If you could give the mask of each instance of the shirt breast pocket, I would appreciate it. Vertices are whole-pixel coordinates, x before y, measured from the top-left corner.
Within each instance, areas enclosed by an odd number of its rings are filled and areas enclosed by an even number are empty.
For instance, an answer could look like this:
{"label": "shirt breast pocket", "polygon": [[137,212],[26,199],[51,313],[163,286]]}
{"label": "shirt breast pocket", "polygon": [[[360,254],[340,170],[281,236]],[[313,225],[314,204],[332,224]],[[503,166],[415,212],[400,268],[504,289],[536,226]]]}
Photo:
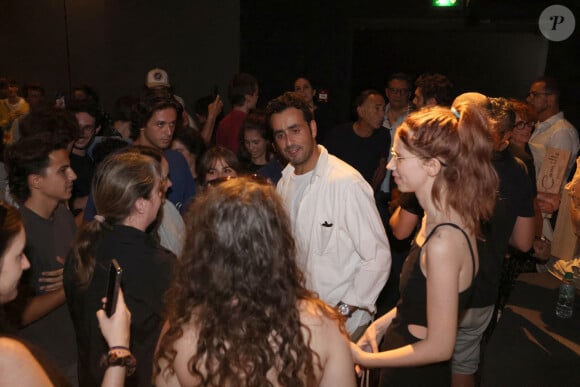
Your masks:
{"label": "shirt breast pocket", "polygon": [[319,238],[317,246],[317,253],[321,255],[325,255],[331,253],[336,252],[336,244],[337,226],[330,221],[324,221],[317,226],[319,229]]}

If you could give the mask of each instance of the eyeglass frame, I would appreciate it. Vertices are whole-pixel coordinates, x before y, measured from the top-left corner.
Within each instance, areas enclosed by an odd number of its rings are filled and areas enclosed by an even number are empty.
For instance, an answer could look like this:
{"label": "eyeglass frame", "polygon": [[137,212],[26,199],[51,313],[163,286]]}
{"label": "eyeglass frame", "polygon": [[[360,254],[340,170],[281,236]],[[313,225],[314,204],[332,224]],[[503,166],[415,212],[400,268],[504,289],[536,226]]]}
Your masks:
{"label": "eyeglass frame", "polygon": [[545,95],[543,96],[555,94],[552,92],[543,92],[531,91],[527,93],[527,97],[530,97],[535,98],[539,95]]}
{"label": "eyeglass frame", "polygon": [[[400,160],[404,160],[409,159],[418,158],[420,157],[416,155],[410,156],[400,156],[392,147],[390,152],[391,154],[391,159],[394,159],[394,162],[398,164]],[[447,164],[439,159],[437,159],[441,165],[441,166],[445,167],[448,165]]]}
{"label": "eyeglass frame", "polygon": [[411,89],[409,88],[395,88],[387,87],[386,90],[390,93],[397,95],[408,95],[411,93]]}
{"label": "eyeglass frame", "polygon": [[525,126],[532,128],[535,126],[535,122],[531,121],[525,121],[521,120],[517,122],[513,125],[514,130],[515,129],[524,129]]}
{"label": "eyeglass frame", "polygon": [[391,155],[391,158],[397,163],[401,160],[416,158],[418,158],[419,157],[415,155],[411,156],[400,156],[392,147],[390,151]]}

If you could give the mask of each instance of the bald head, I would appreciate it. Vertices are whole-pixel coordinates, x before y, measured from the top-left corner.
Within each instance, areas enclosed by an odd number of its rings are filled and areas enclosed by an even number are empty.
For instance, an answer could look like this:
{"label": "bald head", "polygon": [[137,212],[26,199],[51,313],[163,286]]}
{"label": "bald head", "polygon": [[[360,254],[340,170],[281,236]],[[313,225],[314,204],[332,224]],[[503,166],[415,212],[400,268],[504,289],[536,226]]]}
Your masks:
{"label": "bald head", "polygon": [[490,108],[488,97],[480,93],[476,92],[467,92],[457,96],[453,102],[452,106],[455,107],[463,103],[473,104],[481,108],[488,109]]}

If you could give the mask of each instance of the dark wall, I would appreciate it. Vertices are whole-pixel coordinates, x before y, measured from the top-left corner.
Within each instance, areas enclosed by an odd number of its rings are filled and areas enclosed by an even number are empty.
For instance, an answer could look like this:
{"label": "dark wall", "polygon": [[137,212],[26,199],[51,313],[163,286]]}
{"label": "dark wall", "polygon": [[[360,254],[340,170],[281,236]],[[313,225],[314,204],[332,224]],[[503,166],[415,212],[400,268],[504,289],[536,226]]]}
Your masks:
{"label": "dark wall", "polygon": [[240,51],[239,1],[177,0],[154,0],[148,1],[126,0],[87,0],[83,1],[61,0],[3,0],[0,15],[0,42],[3,54],[0,64],[0,75],[11,77],[21,82],[36,82],[44,84],[51,99],[58,89],[68,94],[70,88],[85,82],[96,87],[106,108],[110,108],[115,99],[122,95],[139,93],[144,84],[147,71],[156,66],[166,68],[175,91],[190,103],[200,96],[213,93],[215,83],[223,93],[232,74],[238,71]]}
{"label": "dark wall", "polygon": [[[405,29],[366,30],[362,28],[354,30],[353,80],[352,89],[353,95],[370,86],[383,91],[389,74],[401,71],[408,73],[414,78],[425,72],[436,72],[444,74],[454,83],[456,95],[466,91],[476,90],[486,95],[525,98],[531,80],[544,73],[548,51],[548,43],[535,34],[523,32],[488,30],[473,30],[461,27],[453,30],[443,29],[408,29],[408,24]],[[526,58],[524,66],[521,58]]]}
{"label": "dark wall", "polygon": [[341,106],[349,100],[348,89],[344,87],[345,76],[350,70],[350,36],[344,7],[339,2],[328,0],[313,1],[295,0],[281,0],[270,2],[255,0],[242,0],[241,27],[242,37],[241,68],[254,74],[260,82],[261,94],[259,104],[263,104],[285,91],[293,89],[293,81],[299,76],[307,76],[318,89],[329,89],[329,101],[332,105]]}
{"label": "dark wall", "polygon": [[316,1],[294,0],[279,0],[271,2],[256,0],[242,0],[241,15],[242,49],[239,66],[244,70],[252,73],[259,79],[261,91],[259,105],[264,103],[285,91],[292,90],[295,78],[306,75],[318,89],[327,89],[329,93],[329,103],[338,110],[338,114],[344,116],[349,113],[341,108],[349,103],[349,88],[345,86],[351,69],[351,37],[347,20],[346,10],[340,1],[324,0]]}
{"label": "dark wall", "polygon": [[433,9],[428,0],[407,0],[403,2],[391,2],[372,0],[317,1],[295,0],[282,0],[266,3],[256,0],[241,0],[242,8],[241,28],[242,38],[241,67],[256,73],[261,83],[263,102],[291,88],[293,79],[305,71],[330,91],[331,100],[336,103],[340,117],[348,119],[352,99],[361,89],[374,88],[384,91],[385,81],[391,72],[405,71],[415,75],[425,72],[440,72],[449,76],[455,84],[458,92],[475,89],[494,96],[524,97],[532,80],[543,73],[551,74],[560,79],[565,89],[562,104],[567,116],[579,127],[580,72],[576,69],[580,53],[580,0],[563,0],[556,3],[568,6],[576,16],[576,31],[568,40],[561,42],[548,42],[538,31],[537,20],[542,10],[555,2],[542,0],[471,0],[469,7],[456,10]]}
{"label": "dark wall", "polygon": [[[557,76],[567,88],[563,104],[565,112],[579,126],[580,73],[577,69],[580,46],[579,32],[564,42],[548,42],[538,33],[537,22],[540,11],[554,2],[545,0],[470,0],[470,8],[448,11],[431,9],[429,0],[408,0],[401,2],[370,0],[279,0],[267,2],[262,0],[168,0],[164,1],[110,0],[3,0],[0,10],[0,42],[3,54],[0,64],[0,74],[22,81],[40,82],[46,86],[51,98],[57,90],[68,92],[70,87],[85,82],[96,86],[107,109],[119,95],[139,92],[148,69],[157,66],[166,67],[177,92],[189,102],[200,96],[212,93],[215,83],[223,96],[228,82],[234,72],[245,71],[254,74],[261,83],[261,104],[291,88],[293,80],[303,73],[313,78],[319,88],[329,89],[329,100],[343,120],[349,117],[351,97],[363,88],[372,87],[383,89],[386,76],[393,71],[408,71],[415,75],[427,71],[439,71],[451,76],[459,91],[474,88],[496,95],[523,96],[531,79],[543,71]],[[580,27],[580,0],[560,0],[577,15],[577,32]]]}

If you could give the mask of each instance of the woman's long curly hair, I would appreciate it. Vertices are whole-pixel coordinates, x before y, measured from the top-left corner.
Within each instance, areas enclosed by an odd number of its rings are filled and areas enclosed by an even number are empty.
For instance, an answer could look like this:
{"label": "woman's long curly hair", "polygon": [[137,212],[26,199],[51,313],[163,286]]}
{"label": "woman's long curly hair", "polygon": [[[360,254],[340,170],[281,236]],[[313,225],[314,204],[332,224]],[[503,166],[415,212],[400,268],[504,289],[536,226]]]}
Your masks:
{"label": "woman's long curly hair", "polygon": [[[199,196],[189,210],[186,219],[188,234],[182,256],[175,268],[173,284],[167,295],[169,329],[162,338],[155,360],[157,374],[174,372],[172,365],[177,355],[173,345],[184,333],[185,325],[194,326],[198,339],[196,351],[188,362],[189,372],[204,386],[272,386],[266,375],[273,371],[280,386],[313,386],[318,384],[316,371],[322,369],[321,359],[310,347],[312,333],[301,321],[298,304],[302,301],[313,302],[321,313],[331,318],[340,319],[309,291],[303,286],[303,275],[295,263],[296,249],[288,216],[280,199],[271,185],[261,184],[247,178],[236,178],[211,187]],[[169,366],[163,370],[159,360],[168,360]]]}

